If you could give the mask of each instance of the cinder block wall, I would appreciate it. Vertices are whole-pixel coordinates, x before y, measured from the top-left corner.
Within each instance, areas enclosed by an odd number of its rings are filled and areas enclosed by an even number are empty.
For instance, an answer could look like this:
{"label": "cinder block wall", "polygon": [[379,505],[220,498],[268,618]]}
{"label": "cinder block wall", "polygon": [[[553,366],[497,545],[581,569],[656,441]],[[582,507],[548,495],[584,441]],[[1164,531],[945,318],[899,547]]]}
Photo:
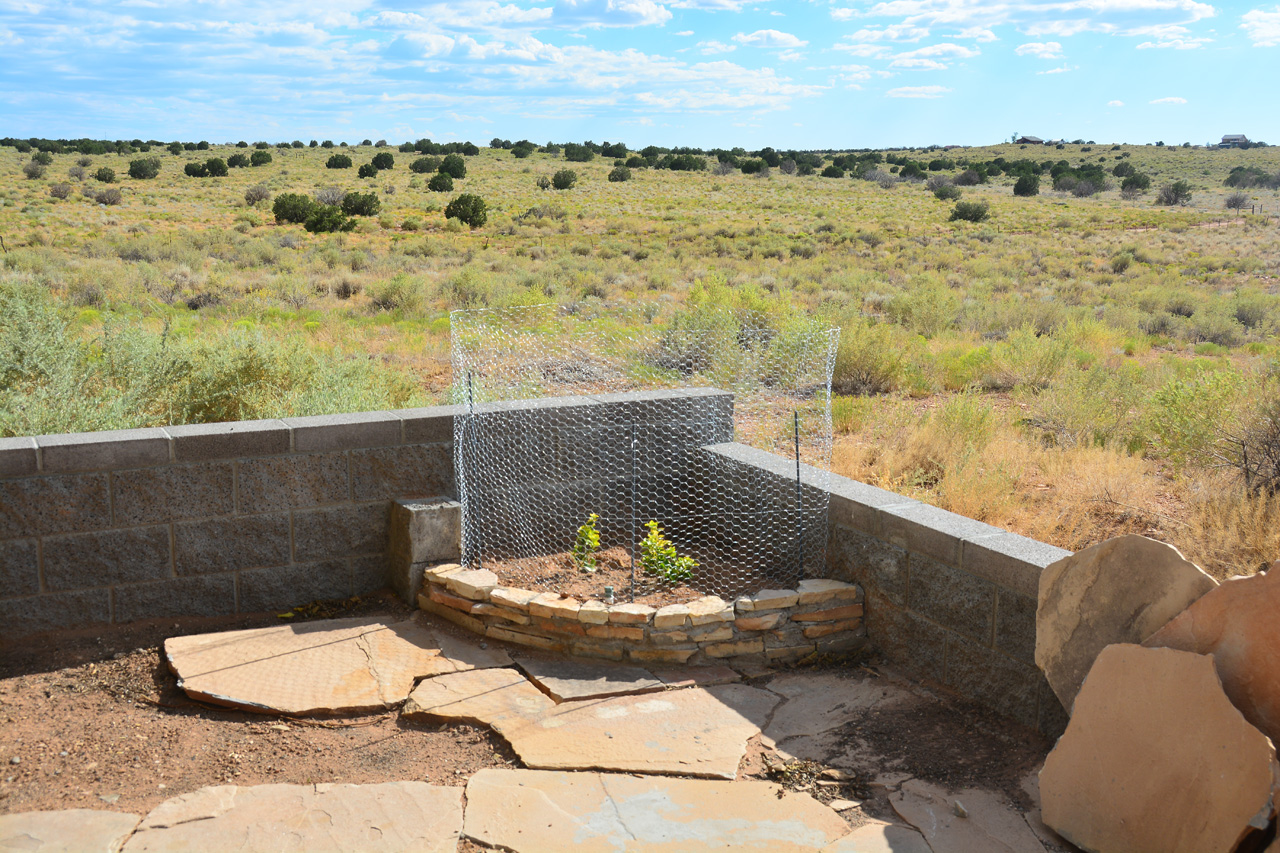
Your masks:
{"label": "cinder block wall", "polygon": [[183,615],[216,615],[284,608],[311,600],[363,593],[384,586],[390,500],[453,493],[453,407],[439,407],[291,419],[0,439],[0,636],[11,637],[55,628]]}

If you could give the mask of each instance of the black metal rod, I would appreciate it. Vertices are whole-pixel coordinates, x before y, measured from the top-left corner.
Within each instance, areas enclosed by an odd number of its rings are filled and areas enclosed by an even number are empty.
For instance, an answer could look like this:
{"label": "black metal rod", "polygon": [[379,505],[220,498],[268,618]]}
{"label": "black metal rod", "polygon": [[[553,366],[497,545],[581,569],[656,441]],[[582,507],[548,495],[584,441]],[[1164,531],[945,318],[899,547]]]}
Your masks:
{"label": "black metal rod", "polygon": [[636,583],[635,574],[636,564],[635,557],[637,529],[636,502],[637,478],[636,471],[637,439],[636,425],[631,424],[630,458],[630,522],[629,526],[630,534],[630,599],[633,603],[635,599]]}
{"label": "black metal rod", "polygon": [[800,446],[800,432],[798,410],[793,410],[795,437],[796,489],[797,527],[797,563],[800,578],[804,576],[804,533],[802,505]]}

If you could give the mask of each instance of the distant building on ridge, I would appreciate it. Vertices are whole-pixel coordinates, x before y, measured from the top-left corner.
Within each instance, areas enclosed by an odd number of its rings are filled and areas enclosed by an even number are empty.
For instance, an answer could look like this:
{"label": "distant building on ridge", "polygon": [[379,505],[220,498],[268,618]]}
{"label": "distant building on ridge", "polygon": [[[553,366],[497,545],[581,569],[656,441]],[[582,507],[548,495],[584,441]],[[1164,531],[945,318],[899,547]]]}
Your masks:
{"label": "distant building on ridge", "polygon": [[1219,148],[1233,148],[1246,147],[1250,144],[1247,136],[1240,134],[1223,135]]}

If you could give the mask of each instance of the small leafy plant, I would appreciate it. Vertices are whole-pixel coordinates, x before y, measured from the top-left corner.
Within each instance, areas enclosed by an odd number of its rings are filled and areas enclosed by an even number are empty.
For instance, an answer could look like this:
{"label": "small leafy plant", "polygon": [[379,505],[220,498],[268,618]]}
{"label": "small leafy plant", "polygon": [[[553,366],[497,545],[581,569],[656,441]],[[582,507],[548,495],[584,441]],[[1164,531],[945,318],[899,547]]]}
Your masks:
{"label": "small leafy plant", "polygon": [[663,535],[660,527],[656,521],[651,520],[646,523],[649,533],[640,543],[641,554],[640,563],[645,572],[657,575],[667,582],[675,583],[692,579],[698,563],[689,556],[678,556],[675,545]]}
{"label": "small leafy plant", "polygon": [[599,517],[597,513],[591,513],[586,523],[578,528],[571,552],[572,559],[581,572],[593,573],[597,567],[596,555],[600,546],[600,535],[596,527],[596,523]]}

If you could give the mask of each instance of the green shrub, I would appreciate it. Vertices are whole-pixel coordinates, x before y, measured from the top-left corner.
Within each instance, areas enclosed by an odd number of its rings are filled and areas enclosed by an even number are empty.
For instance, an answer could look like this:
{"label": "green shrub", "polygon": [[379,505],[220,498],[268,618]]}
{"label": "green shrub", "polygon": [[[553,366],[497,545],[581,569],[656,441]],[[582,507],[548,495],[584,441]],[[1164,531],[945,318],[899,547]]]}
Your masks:
{"label": "green shrub", "polygon": [[368,193],[350,192],[345,195],[341,203],[341,211],[350,216],[373,216],[380,212],[381,203],[376,193]]}
{"label": "green shrub", "polygon": [[552,186],[558,190],[566,190],[572,188],[576,183],[577,179],[577,175],[573,170],[563,169],[556,172],[552,178]]}
{"label": "green shrub", "polygon": [[651,520],[645,523],[650,533],[639,543],[641,553],[639,563],[644,572],[657,576],[663,581],[673,584],[684,582],[692,579],[699,564],[690,557],[678,555],[675,545],[664,536],[658,522]]}
{"label": "green shrub", "polygon": [[254,150],[250,157],[250,166],[256,167],[268,164],[273,161],[273,156],[269,151],[263,150]]}
{"label": "green shrub", "polygon": [[441,157],[425,156],[416,159],[412,161],[409,167],[411,172],[422,174],[430,174],[438,171],[441,164]]}
{"label": "green shrub", "polygon": [[887,393],[900,388],[906,368],[906,357],[901,339],[903,333],[890,324],[874,324],[861,320],[854,320],[842,329],[832,380],[832,389],[835,394],[858,396]]}
{"label": "green shrub", "polygon": [[439,168],[439,172],[450,176],[456,180],[465,179],[467,171],[465,161],[462,156],[455,154],[449,154],[442,159]]}
{"label": "green shrub", "polygon": [[180,155],[185,152],[185,147],[182,142],[175,141],[168,144],[165,148],[173,155]]}
{"label": "green shrub", "polygon": [[318,205],[311,198],[303,194],[289,193],[283,193],[277,197],[272,207],[272,211],[277,223],[304,223]]}
{"label": "green shrub", "polygon": [[565,160],[572,162],[588,162],[595,158],[595,152],[589,147],[575,143],[566,143],[563,149],[563,153]]}
{"label": "green shrub", "polygon": [[351,168],[353,164],[351,157],[346,154],[340,153],[332,155],[328,158],[325,165],[329,169],[344,169]]}
{"label": "green shrub", "polygon": [[1148,175],[1140,173],[1137,173],[1128,175],[1123,181],[1121,187],[1122,191],[1139,192],[1145,192],[1150,188],[1151,180]]}
{"label": "green shrub", "polygon": [[216,177],[225,177],[228,173],[228,167],[225,161],[220,158],[210,158],[205,165],[209,176]]}
{"label": "green shrub", "polygon": [[57,183],[49,187],[49,195],[54,198],[62,200],[70,196],[72,189],[71,185],[67,183]]}
{"label": "green shrub", "polygon": [[128,173],[131,178],[136,179],[153,179],[158,176],[161,166],[161,162],[159,158],[153,156],[131,161],[129,165]]}
{"label": "green shrub", "polygon": [[430,191],[437,192],[451,192],[454,188],[453,178],[449,174],[442,172],[438,172],[427,182],[427,187]]}
{"label": "green shrub", "polygon": [[25,176],[31,180],[36,180],[42,178],[46,171],[46,166],[34,160],[31,160],[23,164],[22,170]]}
{"label": "green shrub", "polygon": [[1164,186],[1158,191],[1155,204],[1166,206],[1184,206],[1190,203],[1192,198],[1190,186],[1186,181],[1179,180]]}
{"label": "green shrub", "polygon": [[187,176],[199,178],[208,177],[207,163],[195,162],[191,162],[184,165],[184,172]]}
{"label": "green shrub", "polygon": [[319,233],[346,231],[354,230],[355,221],[347,217],[340,208],[328,205],[316,205],[309,214],[304,223],[304,227],[308,232]]}
{"label": "green shrub", "polygon": [[477,195],[465,193],[454,198],[446,207],[444,212],[447,219],[455,219],[474,229],[483,226],[487,219],[487,208],[485,202]]}
{"label": "green shrub", "polygon": [[229,168],[244,168],[250,166],[250,161],[248,156],[242,153],[231,154],[227,160],[227,164]]}
{"label": "green shrub", "polygon": [[933,188],[933,194],[938,200],[949,201],[954,201],[959,199],[963,192],[957,187],[949,183],[944,183]]}
{"label": "green shrub", "polygon": [[616,166],[608,173],[608,180],[611,182],[625,182],[630,180],[632,176],[631,170],[624,166]]}
{"label": "green shrub", "polygon": [[115,171],[108,167],[104,166],[96,171],[93,176],[98,182],[110,184],[115,182],[116,178]]}
{"label": "green shrub", "polygon": [[1249,206],[1250,197],[1245,192],[1233,192],[1227,196],[1224,202],[1224,208],[1234,210],[1238,210]]}
{"label": "green shrub", "polygon": [[383,151],[374,155],[371,162],[375,169],[380,170],[389,170],[393,168],[394,164],[394,156],[389,152]]}
{"label": "green shrub", "polygon": [[975,223],[985,221],[989,216],[989,204],[985,201],[960,201],[956,205],[951,214],[949,221],[961,220]]}
{"label": "green shrub", "polygon": [[822,177],[829,178],[843,178],[845,174],[844,170],[835,164],[831,164],[824,168],[821,174]]}
{"label": "green shrub", "polygon": [[359,178],[373,178],[377,177],[378,171],[377,167],[370,163],[365,163],[358,168],[357,173]]}
{"label": "green shrub", "polygon": [[389,279],[375,282],[367,286],[367,293],[372,304],[380,310],[389,311],[399,310],[404,314],[413,314],[421,308],[424,295],[421,283],[405,273],[400,273]]}
{"label": "green shrub", "polygon": [[244,197],[247,204],[254,205],[266,201],[270,199],[270,190],[263,184],[257,184],[245,189]]}
{"label": "green shrub", "polygon": [[597,569],[597,560],[596,556],[601,544],[600,535],[596,526],[599,516],[593,512],[589,516],[585,524],[578,528],[570,550],[571,557],[574,563],[580,571],[591,573]]}
{"label": "green shrub", "polygon": [[43,150],[37,152],[31,156],[30,160],[44,166],[48,166],[52,164],[53,160],[52,154]]}
{"label": "green shrub", "polygon": [[1031,197],[1039,194],[1040,186],[1040,180],[1038,175],[1027,175],[1023,174],[1015,183],[1013,190],[1014,196],[1027,197]]}

